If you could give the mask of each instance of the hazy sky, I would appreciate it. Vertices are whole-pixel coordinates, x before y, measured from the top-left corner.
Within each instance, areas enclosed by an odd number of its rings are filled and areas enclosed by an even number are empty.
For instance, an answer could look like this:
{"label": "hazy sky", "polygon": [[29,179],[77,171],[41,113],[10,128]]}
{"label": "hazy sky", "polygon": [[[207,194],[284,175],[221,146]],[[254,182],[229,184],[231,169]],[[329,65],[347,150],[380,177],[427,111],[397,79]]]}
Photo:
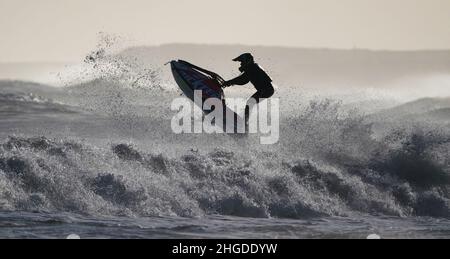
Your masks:
{"label": "hazy sky", "polygon": [[311,47],[389,49],[401,50],[422,49],[450,49],[450,0],[0,0],[0,61],[59,61],[78,60],[95,47],[98,32],[102,31],[123,36],[129,45],[151,45],[180,42],[199,43],[227,43]]}

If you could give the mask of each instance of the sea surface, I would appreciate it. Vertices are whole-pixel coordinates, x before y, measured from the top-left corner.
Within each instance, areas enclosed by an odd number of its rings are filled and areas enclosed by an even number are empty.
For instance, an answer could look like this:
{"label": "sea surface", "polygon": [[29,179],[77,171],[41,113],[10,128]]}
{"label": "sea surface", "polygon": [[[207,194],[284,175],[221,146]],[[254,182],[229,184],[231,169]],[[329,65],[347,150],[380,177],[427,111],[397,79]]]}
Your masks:
{"label": "sea surface", "polygon": [[1,212],[0,216],[1,222],[0,238],[55,239],[69,239],[71,235],[83,239],[367,239],[371,234],[383,239],[446,239],[450,236],[450,222],[444,219],[424,218],[406,218],[362,216],[357,218],[351,217],[324,217],[308,219],[267,219],[249,218],[215,215],[199,218],[161,217],[141,217],[137,218],[121,217],[96,217],[82,216],[69,213],[56,214],[24,212]]}

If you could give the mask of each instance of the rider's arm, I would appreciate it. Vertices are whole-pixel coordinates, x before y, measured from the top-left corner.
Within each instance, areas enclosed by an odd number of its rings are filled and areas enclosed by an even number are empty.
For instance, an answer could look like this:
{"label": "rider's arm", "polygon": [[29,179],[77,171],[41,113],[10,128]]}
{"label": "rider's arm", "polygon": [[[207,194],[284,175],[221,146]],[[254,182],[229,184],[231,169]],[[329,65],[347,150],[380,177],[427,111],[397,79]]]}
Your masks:
{"label": "rider's arm", "polygon": [[226,82],[225,84],[228,86],[237,85],[244,85],[250,82],[250,80],[247,74],[244,72],[239,76]]}

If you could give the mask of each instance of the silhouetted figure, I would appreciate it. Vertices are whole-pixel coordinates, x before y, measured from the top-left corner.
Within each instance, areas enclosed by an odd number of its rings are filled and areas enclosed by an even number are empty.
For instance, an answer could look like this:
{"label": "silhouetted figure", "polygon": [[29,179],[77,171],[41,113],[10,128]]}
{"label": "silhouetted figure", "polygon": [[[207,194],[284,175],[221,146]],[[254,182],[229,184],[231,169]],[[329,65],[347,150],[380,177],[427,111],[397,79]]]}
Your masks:
{"label": "silhouetted figure", "polygon": [[226,87],[234,85],[244,85],[250,82],[253,84],[257,91],[249,100],[246,107],[245,112],[245,118],[247,123],[249,117],[250,111],[252,107],[250,107],[253,102],[250,102],[251,98],[255,99],[258,104],[261,100],[261,98],[270,98],[274,93],[274,89],[272,85],[272,79],[268,75],[258,64],[254,62],[253,56],[249,53],[245,53],[232,60],[241,63],[239,69],[242,73],[241,75],[231,80],[225,82],[224,85]]}

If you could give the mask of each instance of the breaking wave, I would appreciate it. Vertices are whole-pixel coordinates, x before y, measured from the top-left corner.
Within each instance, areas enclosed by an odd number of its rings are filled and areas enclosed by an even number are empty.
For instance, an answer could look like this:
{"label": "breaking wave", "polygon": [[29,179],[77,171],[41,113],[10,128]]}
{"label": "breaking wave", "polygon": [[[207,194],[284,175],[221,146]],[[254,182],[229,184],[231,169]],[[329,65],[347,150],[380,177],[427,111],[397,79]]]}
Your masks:
{"label": "breaking wave", "polygon": [[7,94],[0,93],[0,100],[7,102],[8,101],[25,102],[44,103],[52,103],[52,101],[48,99],[35,95],[31,93],[27,94],[21,94],[5,93]]}
{"label": "breaking wave", "polygon": [[165,216],[172,215],[192,217],[200,217],[207,214],[215,214],[251,217],[301,218],[328,215],[350,215],[354,213],[364,213],[403,216],[419,216],[450,217],[449,164],[425,154],[436,147],[437,138],[433,139],[426,135],[410,135],[408,141],[397,147],[378,154],[366,161],[349,161],[341,164],[339,158],[326,162],[300,158],[289,162],[273,153],[264,153],[255,157],[236,153],[230,150],[220,149],[204,154],[192,151],[178,157],[170,158],[164,155],[141,151],[129,144],[115,144],[106,149],[73,140],[51,140],[44,137],[32,138],[10,137],[0,145],[0,210],[50,211],[66,211],[92,215]]}
{"label": "breaking wave", "polygon": [[0,93],[0,111],[2,116],[9,115],[23,115],[28,113],[37,114],[72,113],[76,112],[76,108],[67,106],[59,102],[53,100],[30,92],[28,93],[20,93]]}

